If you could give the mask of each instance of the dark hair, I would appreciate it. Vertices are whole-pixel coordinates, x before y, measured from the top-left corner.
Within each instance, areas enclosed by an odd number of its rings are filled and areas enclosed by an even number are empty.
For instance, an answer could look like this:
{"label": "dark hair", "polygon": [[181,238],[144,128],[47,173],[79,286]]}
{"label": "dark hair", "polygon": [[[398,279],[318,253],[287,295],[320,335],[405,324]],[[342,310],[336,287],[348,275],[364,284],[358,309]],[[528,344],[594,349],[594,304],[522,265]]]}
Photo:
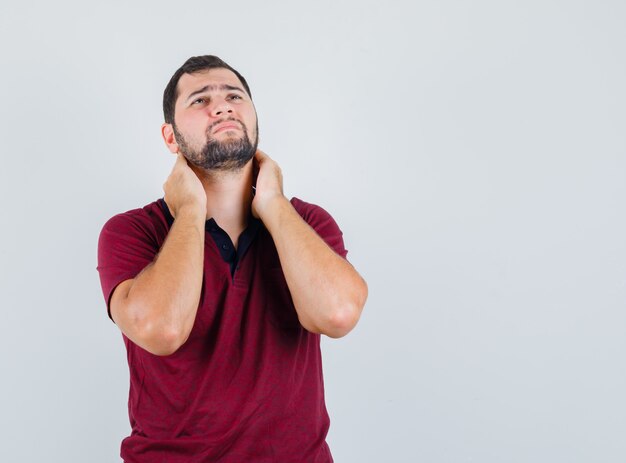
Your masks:
{"label": "dark hair", "polygon": [[165,122],[174,124],[175,103],[178,97],[178,82],[183,74],[191,74],[217,68],[224,68],[233,72],[241,82],[250,97],[251,97],[251,91],[245,79],[241,74],[218,57],[213,55],[206,55],[202,56],[197,56],[189,58],[172,76],[163,93],[163,110]]}

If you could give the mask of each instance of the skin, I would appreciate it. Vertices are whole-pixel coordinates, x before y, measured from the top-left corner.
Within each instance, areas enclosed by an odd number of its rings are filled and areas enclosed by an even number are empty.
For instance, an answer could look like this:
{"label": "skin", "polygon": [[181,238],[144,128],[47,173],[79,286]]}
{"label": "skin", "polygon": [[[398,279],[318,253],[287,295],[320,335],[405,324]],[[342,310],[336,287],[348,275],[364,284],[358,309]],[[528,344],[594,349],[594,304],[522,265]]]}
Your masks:
{"label": "skin", "polygon": [[[161,128],[166,147],[178,157],[164,186],[165,200],[175,220],[158,255],[136,278],[124,281],[115,290],[111,299],[111,313],[115,322],[129,339],[155,355],[171,355],[186,341],[193,326],[201,292],[205,233],[204,222],[211,217],[228,233],[235,246],[242,231],[246,228],[250,212],[262,221],[274,240],[289,289],[301,324],[306,330],[336,338],[346,335],[357,323],[367,297],[367,285],[351,264],[334,252],[300,216],[283,193],[282,173],[276,162],[259,149],[251,161],[239,170],[207,171],[188,163],[180,149],[171,124],[164,123]],[[182,75],[178,85],[179,95],[175,107],[175,120],[178,130],[192,147],[199,148],[207,141],[207,129],[211,126],[210,136],[222,140],[243,135],[243,126],[235,123],[231,128],[219,122],[231,117],[244,123],[251,141],[256,139],[256,113],[253,103],[234,73],[226,69],[213,69],[209,71]],[[256,171],[256,195],[251,194]],[[206,86],[206,91],[193,94]],[[240,88],[235,90],[223,86]]]}

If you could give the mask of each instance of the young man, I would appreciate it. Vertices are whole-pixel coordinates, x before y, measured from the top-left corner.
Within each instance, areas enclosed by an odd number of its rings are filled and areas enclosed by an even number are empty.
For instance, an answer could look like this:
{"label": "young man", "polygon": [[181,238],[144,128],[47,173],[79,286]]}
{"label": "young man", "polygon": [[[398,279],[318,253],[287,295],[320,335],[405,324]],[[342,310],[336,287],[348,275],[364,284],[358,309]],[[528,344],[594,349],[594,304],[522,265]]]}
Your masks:
{"label": "young man", "polygon": [[162,136],[177,160],[164,186],[165,197],[144,207],[114,216],[103,226],[98,247],[98,269],[110,316],[122,332],[127,351],[130,371],[129,415],[133,433],[122,441],[121,455],[126,463],[181,462],[333,462],[325,439],[330,422],[325,408],[320,348],[320,334],[338,339],[356,325],[367,296],[367,284],[347,261],[341,232],[329,214],[319,207],[294,198],[290,201],[283,195],[281,171],[274,161],[257,149],[258,135],[257,117],[247,82],[239,73],[214,55],[190,58],[173,76],[164,92]]}

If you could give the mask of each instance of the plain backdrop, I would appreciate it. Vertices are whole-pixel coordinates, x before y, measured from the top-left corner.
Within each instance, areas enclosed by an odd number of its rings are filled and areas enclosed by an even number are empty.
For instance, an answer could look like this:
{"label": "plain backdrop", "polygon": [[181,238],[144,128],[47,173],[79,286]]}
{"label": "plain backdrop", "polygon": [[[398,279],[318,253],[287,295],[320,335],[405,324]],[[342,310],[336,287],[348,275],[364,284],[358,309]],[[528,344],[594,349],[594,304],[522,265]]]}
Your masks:
{"label": "plain backdrop", "polygon": [[117,462],[121,440],[130,433],[127,411],[128,371],[121,333],[107,317],[96,268],[96,245],[101,226],[113,215],[157,200],[174,160],[160,138],[162,92],[172,73],[191,55],[218,54],[249,80],[260,121],[260,147],[283,166],[286,193],[325,207],[343,229],[350,260],[369,282],[370,295],[359,326],[343,340],[322,340],[327,405],[332,419],[328,441],[337,462],[626,462],[626,220],[624,214],[626,159],[626,4],[622,1],[356,1],[162,2],[13,2],[0,5],[0,183],[1,213],[0,460],[8,462]]}

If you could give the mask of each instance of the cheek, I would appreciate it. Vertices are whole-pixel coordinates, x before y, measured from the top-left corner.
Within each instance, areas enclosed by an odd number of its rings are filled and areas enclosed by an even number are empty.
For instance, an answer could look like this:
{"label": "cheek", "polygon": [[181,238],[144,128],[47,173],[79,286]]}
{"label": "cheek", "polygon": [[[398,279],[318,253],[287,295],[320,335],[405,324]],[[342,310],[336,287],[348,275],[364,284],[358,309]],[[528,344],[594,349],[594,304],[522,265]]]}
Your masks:
{"label": "cheek", "polygon": [[248,136],[251,142],[254,143],[258,136],[257,130],[256,127],[256,122],[254,121],[252,121],[251,125],[248,130]]}
{"label": "cheek", "polygon": [[206,118],[194,118],[188,117],[186,118],[181,118],[178,129],[184,135],[187,140],[191,140],[195,141],[200,140],[204,140],[206,136],[206,132],[207,128],[206,123]]}
{"label": "cheek", "polygon": [[245,123],[248,130],[248,134],[251,138],[252,140],[257,134],[257,123],[256,114],[251,114],[253,115],[249,116],[245,119]]}

